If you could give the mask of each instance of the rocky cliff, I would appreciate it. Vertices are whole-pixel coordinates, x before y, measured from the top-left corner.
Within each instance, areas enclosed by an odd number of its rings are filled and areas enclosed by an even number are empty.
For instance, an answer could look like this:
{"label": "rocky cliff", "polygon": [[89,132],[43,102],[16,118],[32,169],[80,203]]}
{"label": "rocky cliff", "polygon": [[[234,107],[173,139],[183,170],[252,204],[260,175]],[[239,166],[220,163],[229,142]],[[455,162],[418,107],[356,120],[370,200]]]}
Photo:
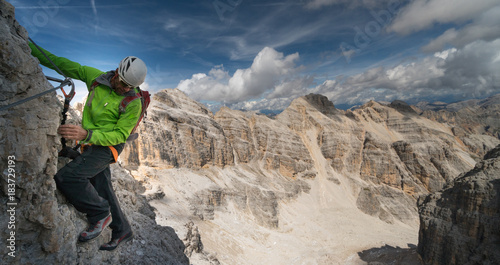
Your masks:
{"label": "rocky cliff", "polygon": [[[286,236],[329,238],[339,231],[317,222],[326,219],[339,224],[346,218],[364,220],[363,214],[374,217],[399,231],[401,222],[416,230],[418,226],[418,213],[416,203],[419,196],[438,191],[462,173],[471,170],[485,150],[490,150],[500,143],[499,139],[482,131],[462,131],[446,122],[428,118],[420,109],[400,101],[385,105],[377,102],[370,102],[353,111],[340,111],[324,96],[311,94],[294,100],[288,108],[273,118],[255,113],[238,111],[225,108],[213,115],[203,106],[191,100],[178,89],[166,89],[156,94],[154,104],[148,115],[138,142],[132,146],[122,158],[123,166],[134,170],[132,174],[145,183],[151,193],[166,195],[151,202],[157,210],[159,222],[170,223],[179,221],[180,233],[192,234],[181,227],[193,221],[203,244],[205,254],[214,255],[223,263],[239,262],[245,264],[246,259],[258,254],[247,249],[268,244],[271,236],[279,242]],[[298,223],[309,229],[324,228],[321,234],[302,235],[303,230],[296,227]],[[332,262],[341,262],[330,258],[331,254],[314,253],[315,258]],[[265,229],[261,236],[248,236],[253,229]],[[311,209],[304,209],[294,203],[304,199]],[[339,218],[342,209],[349,209],[350,214]],[[301,222],[304,214],[316,219]],[[290,252],[301,247],[288,245]],[[312,245],[304,244],[303,249],[312,249]],[[489,126],[486,119],[481,126]],[[326,240],[331,247],[336,244]]]}
{"label": "rocky cliff", "polygon": [[[87,227],[86,218],[72,207],[56,189],[53,177],[57,170],[58,164],[57,154],[60,147],[60,139],[56,132],[60,122],[62,105],[58,100],[55,92],[0,113],[0,165],[2,172],[0,194],[1,203],[0,208],[0,247],[2,264],[155,264],[161,261],[165,264],[188,264],[189,260],[183,252],[184,245],[172,228],[156,225],[155,214],[144,196],[138,194],[145,189],[125,171],[114,164],[112,168],[114,178],[113,183],[123,209],[133,226],[136,236],[134,241],[112,253],[98,251],[98,247],[110,238],[110,231],[106,231],[98,240],[84,244],[77,244],[77,235]],[[0,106],[4,106],[46,90],[52,87],[46,80],[37,60],[30,55],[30,49],[27,44],[28,33],[14,18],[14,9],[9,3],[0,0]]]}
{"label": "rocky cliff", "polygon": [[[261,115],[223,108],[214,116],[200,104],[191,100],[178,89],[160,91],[155,96],[148,117],[142,127],[141,138],[122,154],[123,164],[132,169],[140,165],[157,168],[187,167],[192,168],[222,167],[245,164],[275,172],[291,179],[301,180],[314,179],[321,170],[333,183],[342,184],[335,174],[354,175],[346,185],[357,192],[358,206],[369,214],[377,215],[389,222],[396,220],[416,220],[415,200],[419,195],[442,188],[445,181],[472,167],[474,161],[442,125],[415,115],[409,118],[395,109],[372,102],[357,111],[346,114],[342,111],[336,110],[332,103],[321,95],[310,95],[296,100],[282,113],[274,119]],[[325,160],[330,165],[326,169],[318,164],[318,160]],[[458,157],[455,153],[465,153],[464,157]],[[386,200],[395,196],[400,200]]]}
{"label": "rocky cliff", "polygon": [[138,141],[131,143],[121,156],[122,160],[130,167],[141,165],[156,167],[189,167],[198,168],[206,166],[217,166],[222,167],[233,164],[233,151],[227,139],[221,126],[213,119],[213,115],[204,105],[192,100],[179,90],[170,90],[168,94],[164,91],[155,94],[148,109],[148,115],[139,130],[141,137]]}
{"label": "rocky cliff", "polygon": [[[500,122],[497,117],[500,111],[500,107],[497,102],[500,100],[500,94],[486,99],[480,100],[475,99],[462,102],[452,103],[453,104],[437,103],[433,104],[424,102],[417,104],[419,113],[423,116],[435,121],[449,124],[455,136],[459,138],[469,149],[473,150],[482,157],[489,150],[490,146],[489,137],[485,137],[484,135],[492,136],[496,138],[500,138]],[[486,148],[482,143],[487,143]]]}
{"label": "rocky cliff", "polygon": [[457,178],[441,191],[433,193],[419,201],[420,227],[418,251],[426,264],[500,264],[500,156],[500,145],[487,153],[482,161],[478,163],[473,169]]}

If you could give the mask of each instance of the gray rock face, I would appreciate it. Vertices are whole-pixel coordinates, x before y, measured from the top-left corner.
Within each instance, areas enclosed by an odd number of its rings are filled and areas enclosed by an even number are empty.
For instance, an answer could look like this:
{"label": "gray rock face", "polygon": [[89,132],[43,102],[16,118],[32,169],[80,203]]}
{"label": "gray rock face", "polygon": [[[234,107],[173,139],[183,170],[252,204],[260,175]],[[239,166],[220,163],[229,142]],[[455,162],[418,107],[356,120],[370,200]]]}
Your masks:
{"label": "gray rock face", "polygon": [[444,189],[419,200],[420,226],[418,251],[426,264],[500,264],[500,173],[500,145],[487,154],[482,161],[477,164],[474,169],[457,178]]}
{"label": "gray rock face", "polygon": [[225,135],[229,140],[237,156],[237,162],[246,163],[253,161],[260,161],[265,163],[265,168],[278,171],[284,176],[293,178],[314,177],[315,173],[311,170],[313,162],[306,147],[302,141],[301,136],[292,131],[284,124],[262,115],[251,114],[224,108],[215,115],[215,121],[222,126]]}
{"label": "gray rock face", "polygon": [[197,253],[201,253],[203,250],[203,245],[201,241],[201,237],[199,233],[198,228],[193,224],[195,223],[191,222],[186,225],[188,231],[186,236],[187,237],[183,240],[187,242],[185,251],[188,256],[190,256],[193,252]]}
{"label": "gray rock face", "polygon": [[[274,229],[278,227],[279,223],[278,216],[278,202],[299,196],[302,192],[306,192],[311,188],[302,180],[298,179],[294,180],[290,179],[276,178],[276,176],[267,176],[262,172],[254,172],[235,169],[234,173],[237,177],[232,180],[232,187],[207,189],[193,194],[190,200],[191,211],[194,217],[204,220],[213,220],[215,217],[215,212],[225,209],[230,203],[235,205],[239,210],[250,213],[258,225]],[[253,166],[258,167],[254,163]]]}
{"label": "gray rock face", "polygon": [[[315,129],[317,133],[317,142],[323,156],[335,171],[348,175],[357,174],[365,183],[358,196],[358,207],[365,212],[390,222],[395,218],[401,221],[416,218],[415,199],[429,192],[440,190],[447,181],[472,168],[475,162],[472,156],[476,155],[454,137],[450,128],[420,116],[404,102],[396,102],[387,107],[375,102],[369,102],[359,109],[345,113],[338,111],[324,112],[325,107],[320,98],[314,99],[314,94],[295,100],[284,112],[275,118],[304,138],[308,130]],[[396,203],[387,202],[386,198],[399,198]],[[498,139],[493,139],[492,143],[498,143]],[[359,186],[357,180],[352,180]]]}
{"label": "gray rock face", "polygon": [[153,96],[151,105],[148,109],[148,115],[139,129],[140,138],[129,145],[122,154],[121,158],[128,167],[136,167],[140,165],[159,167],[192,167],[197,168],[207,166],[217,166],[222,167],[233,164],[233,154],[232,149],[220,125],[216,123],[211,112],[203,105],[188,98],[184,93],[177,89],[160,91]]}
{"label": "gray rock face", "polygon": [[327,116],[333,115],[339,112],[334,106],[334,105],[326,96],[314,94],[310,94],[303,97],[303,98],[323,114]]}
{"label": "gray rock face", "polygon": [[[122,207],[133,227],[136,240],[121,247],[114,252],[106,252],[98,251],[99,246],[110,239],[111,233],[107,229],[102,236],[91,242],[84,244],[77,244],[77,235],[87,227],[86,218],[74,209],[57,190],[53,179],[58,167],[57,153],[60,148],[60,137],[56,132],[60,122],[62,105],[58,100],[55,92],[0,113],[0,165],[2,173],[0,183],[0,223],[2,227],[0,231],[0,252],[2,264],[156,264],[160,261],[164,264],[190,264],[183,251],[185,247],[172,228],[158,226],[155,221],[155,215],[145,198],[136,193],[144,189],[125,171],[116,165],[112,167],[114,186]],[[14,7],[5,1],[0,0],[0,107],[52,88],[45,78],[37,60],[30,55],[27,31],[15,21]]]}
{"label": "gray rock face", "polygon": [[[476,155],[454,137],[450,129],[443,125],[413,114],[404,114],[409,111],[403,112],[371,101],[351,114],[354,119],[368,126],[364,146],[365,151],[362,168],[362,175],[375,176],[383,176],[382,183],[399,186],[409,179],[422,183],[427,191],[436,191],[442,188],[446,181],[473,167],[474,161],[470,160],[471,155]],[[463,152],[468,153],[467,158],[463,156]],[[420,189],[410,186],[418,192]],[[371,167],[377,164],[381,166]]]}
{"label": "gray rock face", "polygon": [[[343,112],[334,108],[332,103],[325,103],[325,97],[321,95],[315,95],[311,94],[294,100],[289,107],[276,117],[276,120],[285,125],[291,130],[300,136],[303,142],[308,138],[308,133],[312,133],[315,138],[316,143],[321,150],[321,155],[329,162],[332,168],[340,172],[359,172],[359,165],[361,161],[360,149],[362,145],[363,131],[361,127],[343,114]],[[312,153],[313,147],[308,146],[308,152]]]}
{"label": "gray rock face", "polygon": [[[420,104],[418,105],[423,111],[421,115],[435,121],[443,123],[447,123],[452,126],[454,135],[458,137],[466,145],[477,153],[480,159],[490,148],[490,138],[484,136],[492,136],[496,138],[500,138],[500,122],[498,118],[500,114],[500,106],[498,103],[500,99],[500,95],[496,95],[482,100],[470,100],[462,102],[450,104]],[[486,148],[482,145],[478,143],[477,138],[482,138],[482,142],[486,143]]]}
{"label": "gray rock face", "polygon": [[406,102],[398,100],[394,100],[396,101],[391,102],[390,107],[395,109],[403,113],[407,113],[411,114],[412,113],[416,114],[416,111],[409,105]]}
{"label": "gray rock face", "polygon": [[[359,208],[369,214],[377,216],[388,222],[396,220],[407,222],[417,219],[416,200],[419,196],[440,190],[446,182],[471,169],[477,156],[484,150],[493,148],[500,141],[490,136],[482,135],[475,137],[464,131],[472,144],[467,145],[454,135],[453,128],[441,123],[419,116],[418,109],[400,101],[396,101],[387,106],[374,102],[369,102],[357,110],[344,112],[336,109],[325,96],[311,94],[294,100],[289,107],[273,119],[260,115],[223,108],[214,116],[202,105],[190,99],[178,89],[167,89],[156,94],[145,123],[141,128],[141,137],[121,156],[127,166],[137,166],[141,165],[160,168],[185,167],[197,169],[212,166],[248,165],[276,172],[291,179],[311,179],[316,177],[319,171],[326,171],[317,163],[324,158],[333,171],[353,177],[351,184],[357,193]],[[193,213],[200,218],[210,220],[217,205],[213,205],[213,189],[193,195]],[[269,227],[276,227],[271,206],[254,205],[261,210],[254,211],[257,220]],[[247,194],[254,188],[242,187],[242,191],[220,189],[222,200],[241,200],[229,194]],[[334,174],[327,173],[330,180],[340,184]],[[481,150],[468,147],[474,144],[484,146]],[[278,196],[267,199],[265,195],[263,201],[275,201]],[[254,192],[254,196],[263,197],[263,192]],[[264,208],[268,210],[260,215],[267,218],[257,217]],[[387,198],[400,198],[394,201]]]}

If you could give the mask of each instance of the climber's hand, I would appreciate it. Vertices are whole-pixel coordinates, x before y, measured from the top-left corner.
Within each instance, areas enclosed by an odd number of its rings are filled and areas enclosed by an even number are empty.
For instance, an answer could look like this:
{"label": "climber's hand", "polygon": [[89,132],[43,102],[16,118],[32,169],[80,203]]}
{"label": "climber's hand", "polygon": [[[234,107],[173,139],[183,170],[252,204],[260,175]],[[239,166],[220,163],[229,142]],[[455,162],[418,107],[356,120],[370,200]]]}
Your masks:
{"label": "climber's hand", "polygon": [[66,139],[77,140],[82,140],[86,139],[88,131],[77,125],[62,125],[58,128],[58,132],[62,137]]}

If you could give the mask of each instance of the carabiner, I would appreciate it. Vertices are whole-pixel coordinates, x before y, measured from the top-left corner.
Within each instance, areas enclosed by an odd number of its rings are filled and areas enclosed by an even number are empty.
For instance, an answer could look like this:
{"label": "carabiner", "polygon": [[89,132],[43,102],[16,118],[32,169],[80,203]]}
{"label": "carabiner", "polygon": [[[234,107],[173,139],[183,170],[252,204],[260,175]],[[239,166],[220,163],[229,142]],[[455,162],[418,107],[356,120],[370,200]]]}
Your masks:
{"label": "carabiner", "polygon": [[[48,76],[45,77],[49,80],[61,83],[61,90],[63,93],[66,99],[70,101],[72,100],[76,93],[75,90],[75,86],[73,81],[71,78],[67,78],[64,80]],[[63,87],[67,85],[71,85],[71,91],[68,93],[67,94]]]}
{"label": "carabiner", "polygon": [[66,99],[68,99],[70,101],[72,100],[76,93],[75,90],[75,86],[73,80],[70,78],[66,78],[64,81],[65,83],[68,82],[70,83],[67,85],[71,85],[71,91],[68,93],[67,94],[63,87],[61,87],[61,91],[62,91]]}

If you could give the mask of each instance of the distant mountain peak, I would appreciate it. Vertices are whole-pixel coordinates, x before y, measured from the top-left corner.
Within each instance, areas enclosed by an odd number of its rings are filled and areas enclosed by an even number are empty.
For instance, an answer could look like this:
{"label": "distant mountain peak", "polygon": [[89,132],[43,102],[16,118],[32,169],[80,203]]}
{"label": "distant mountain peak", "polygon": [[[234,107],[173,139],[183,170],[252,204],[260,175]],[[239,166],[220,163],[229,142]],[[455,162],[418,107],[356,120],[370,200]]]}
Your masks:
{"label": "distant mountain peak", "polygon": [[418,113],[413,109],[414,108],[405,102],[400,100],[396,100],[392,102],[391,102],[389,106],[390,107],[395,109],[401,112],[410,113]]}
{"label": "distant mountain peak", "polygon": [[291,105],[289,106],[293,106],[296,104],[301,101],[305,101],[306,102],[312,107],[316,109],[320,112],[328,116],[328,115],[332,115],[337,113],[338,111],[335,107],[333,103],[326,96],[319,94],[315,94],[311,93],[309,94],[301,97],[293,101]]}

